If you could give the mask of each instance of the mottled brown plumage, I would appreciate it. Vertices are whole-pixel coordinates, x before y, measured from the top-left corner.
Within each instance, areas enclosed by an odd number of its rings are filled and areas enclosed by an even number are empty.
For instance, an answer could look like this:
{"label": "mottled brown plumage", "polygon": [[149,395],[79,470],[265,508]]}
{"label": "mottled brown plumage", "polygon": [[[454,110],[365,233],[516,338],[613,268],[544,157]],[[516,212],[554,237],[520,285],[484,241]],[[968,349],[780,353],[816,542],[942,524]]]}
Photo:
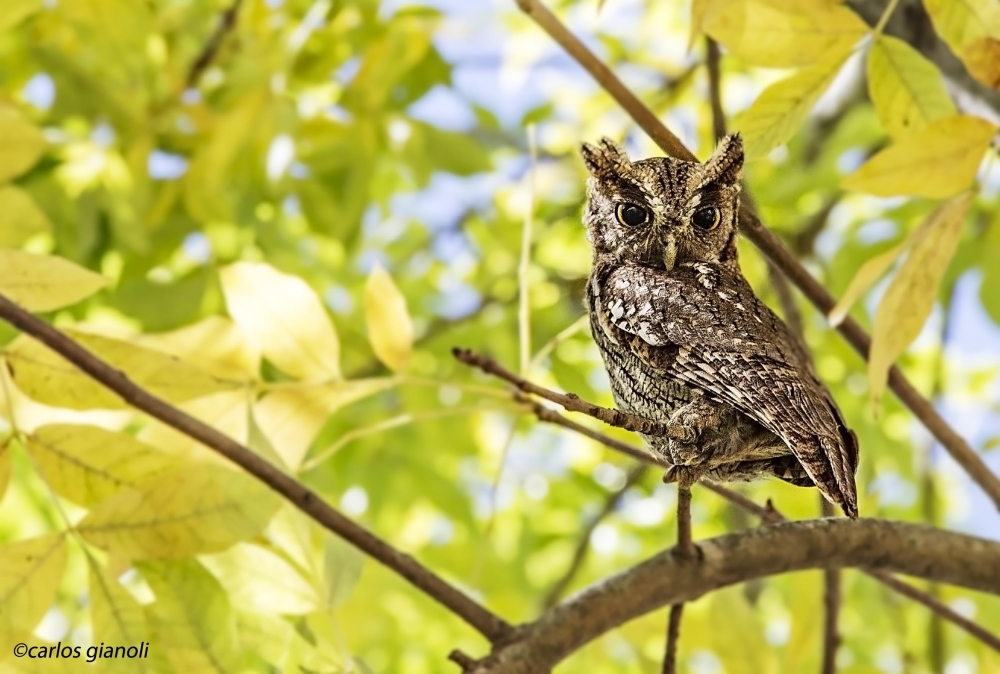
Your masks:
{"label": "mottled brown plumage", "polygon": [[781,320],[756,297],[740,271],[736,248],[737,220],[743,152],[739,136],[728,136],[705,164],[660,157],[632,162],[618,146],[605,138],[599,146],[583,145],[583,157],[590,174],[585,222],[593,249],[593,267],[588,284],[588,302],[593,334],[602,354],[618,408],[670,424],[670,437],[645,437],[648,444],[675,464],[666,479],[692,481],[704,477],[724,481],[746,480],[771,475],[800,486],[816,486],[851,517],[858,516],[854,476],[858,460],[858,445],[827,389],[816,376],[806,353]]}

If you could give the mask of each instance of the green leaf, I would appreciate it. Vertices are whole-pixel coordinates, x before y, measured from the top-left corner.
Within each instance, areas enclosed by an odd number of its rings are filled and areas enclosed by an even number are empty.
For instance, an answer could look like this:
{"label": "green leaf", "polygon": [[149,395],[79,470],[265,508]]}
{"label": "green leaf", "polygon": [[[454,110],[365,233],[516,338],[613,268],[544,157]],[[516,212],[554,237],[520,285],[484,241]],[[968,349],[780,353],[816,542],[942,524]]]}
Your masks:
{"label": "green leaf", "polygon": [[318,296],[301,278],[282,273],[267,264],[246,262],[241,262],[228,266],[219,272],[229,313],[265,357],[284,372],[298,379],[309,381],[339,379],[341,375],[339,361],[340,347],[336,332]]}
{"label": "green leaf", "polygon": [[107,278],[59,257],[40,255],[12,249],[0,249],[0,269],[4,270],[0,278],[0,293],[32,312],[47,312],[74,304],[102,289],[110,282]]}
{"label": "green leaf", "polygon": [[932,212],[911,235],[910,253],[891,282],[877,309],[872,334],[872,343],[869,360],[869,379],[873,406],[877,409],[886,386],[888,372],[893,363],[919,334],[937,299],[939,284],[957,247],[965,218],[972,196],[965,194],[946,202]]}
{"label": "green leaf", "polygon": [[43,9],[43,0],[5,0],[3,9],[0,13],[0,33],[14,27],[27,18]]}
{"label": "green leaf", "polygon": [[968,115],[956,115],[939,120],[875,155],[842,182],[844,189],[856,190],[879,196],[913,195],[939,199],[950,197],[970,187],[989,144],[998,129],[988,121]]}
{"label": "green leaf", "polygon": [[235,607],[267,614],[303,615],[317,609],[320,604],[316,589],[292,565],[270,550],[256,544],[240,543],[221,553],[201,556],[201,560],[225,588],[230,600]]}
{"label": "green leaf", "polygon": [[443,130],[423,122],[409,121],[410,134],[402,149],[403,157],[424,180],[417,181],[422,185],[434,171],[444,171],[460,175],[470,175],[489,170],[491,166],[490,156],[480,141],[468,134]]}
{"label": "green leaf", "polygon": [[[91,625],[94,645],[101,643],[113,645],[136,646],[151,640],[144,610],[135,598],[122,586],[110,571],[99,566],[93,560],[90,564],[89,580]],[[151,645],[149,657],[130,659],[101,659],[101,670],[111,672],[151,672],[160,669],[153,664],[159,659],[160,651]]]}
{"label": "green leaf", "polygon": [[0,182],[4,182],[25,172],[37,162],[45,147],[45,141],[39,129],[20,114],[14,107],[0,103]]}
{"label": "green leaf", "polygon": [[280,505],[280,498],[258,480],[244,473],[213,465],[193,465],[160,474],[121,491],[92,510],[78,525],[78,530],[89,542],[114,554],[131,559],[174,558],[219,551],[260,534]]}
{"label": "green leaf", "polygon": [[737,126],[743,134],[747,158],[755,158],[765,156],[775,148],[791,139],[814,105],[836,76],[849,53],[843,52],[828,57],[815,65],[804,68],[791,76],[767,87],[747,110],[737,119]]}
{"label": "green leaf", "polygon": [[52,227],[51,223],[46,215],[27,192],[14,185],[0,186],[0,247],[19,247],[28,239],[41,232],[50,231]]}
{"label": "green leaf", "polygon": [[0,546],[0,634],[5,644],[12,643],[9,639],[20,633],[33,631],[54,602],[66,565],[67,553],[64,534],[52,534]]}
{"label": "green leaf", "polygon": [[880,35],[873,43],[868,55],[867,70],[870,96],[884,128],[893,138],[900,138],[921,130],[932,122],[955,114],[956,110],[944,86],[940,71],[910,45],[896,38]]}
{"label": "green leaf", "polygon": [[340,606],[349,598],[360,578],[365,558],[358,550],[341,539],[324,532],[323,563],[323,582],[325,590],[326,604],[326,609],[331,610]]}
{"label": "green leaf", "polygon": [[[17,385],[26,395],[44,404],[78,410],[97,409],[124,409],[128,407],[125,401],[33,338],[23,335],[6,348],[7,361]],[[68,335],[99,358],[128,375],[131,380],[148,391],[171,402],[180,402],[235,388],[236,384],[217,380],[194,366],[170,356],[127,342],[107,337],[67,330]]]}
{"label": "green leaf", "polygon": [[413,327],[407,307],[406,300],[387,272],[380,265],[375,265],[368,277],[365,292],[365,316],[369,340],[376,355],[387,367],[396,372],[404,370],[411,354],[413,343]]}
{"label": "green leaf", "polygon": [[37,467],[55,492],[83,506],[93,506],[105,500],[124,488],[131,487],[151,476],[176,467],[176,461],[170,456],[123,433],[117,433],[93,426],[66,424],[42,426],[27,436],[27,447],[34,458]]}
{"label": "green leaf", "polygon": [[161,650],[176,671],[194,674],[214,674],[243,671],[241,649],[237,636],[235,617],[225,592],[217,580],[195,559],[141,563],[138,567],[156,597],[156,601],[145,608],[151,634],[151,647]]}

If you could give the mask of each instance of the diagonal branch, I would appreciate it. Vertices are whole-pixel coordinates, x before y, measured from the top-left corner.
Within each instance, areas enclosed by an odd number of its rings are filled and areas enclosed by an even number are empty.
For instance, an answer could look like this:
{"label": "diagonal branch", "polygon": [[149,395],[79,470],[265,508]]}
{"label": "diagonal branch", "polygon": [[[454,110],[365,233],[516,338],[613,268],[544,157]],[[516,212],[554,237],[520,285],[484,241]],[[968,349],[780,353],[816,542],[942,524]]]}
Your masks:
{"label": "diagonal branch", "polygon": [[510,625],[427,568],[329,506],[321,497],[246,447],[197,419],[137,386],[125,374],[106,363],[61,332],[17,305],[5,296],[0,295],[0,318],[40,341],[91,377],[118,395],[131,406],[159,420],[220,454],[256,477],[323,527],[346,541],[404,578],[417,588],[450,610],[493,643],[505,638],[512,630]]}
{"label": "diagonal branch", "polygon": [[216,27],[197,58],[191,65],[187,78],[187,86],[191,87],[196,85],[201,75],[205,71],[215,58],[225,38],[235,27],[242,0],[234,0],[232,5],[221,14]]}
{"label": "diagonal branch", "polygon": [[[696,161],[696,157],[680,141],[611,71],[538,0],[517,0],[520,9],[532,18],[610,94],[649,136],[669,155],[682,160]],[[959,464],[984,490],[1000,509],[1000,481],[971,447],[909,382],[895,365],[889,372],[889,387],[938,440]],[[741,204],[739,221],[741,230],[806,296],[822,313],[827,314],[835,305],[835,299],[802,265],[798,260],[762,222],[748,199]],[[867,359],[871,343],[870,337],[853,319],[847,318],[836,328],[857,352]]]}
{"label": "diagonal branch", "polygon": [[867,518],[856,520],[832,518],[772,524],[745,532],[699,541],[700,556],[693,559],[669,550],[623,572],[592,585],[532,623],[519,627],[513,639],[500,646],[474,670],[478,674],[525,674],[547,670],[573,652],[610,629],[665,605],[689,601],[716,589],[762,577],[806,569],[855,567],[897,572],[1000,595],[1000,543],[920,525]]}

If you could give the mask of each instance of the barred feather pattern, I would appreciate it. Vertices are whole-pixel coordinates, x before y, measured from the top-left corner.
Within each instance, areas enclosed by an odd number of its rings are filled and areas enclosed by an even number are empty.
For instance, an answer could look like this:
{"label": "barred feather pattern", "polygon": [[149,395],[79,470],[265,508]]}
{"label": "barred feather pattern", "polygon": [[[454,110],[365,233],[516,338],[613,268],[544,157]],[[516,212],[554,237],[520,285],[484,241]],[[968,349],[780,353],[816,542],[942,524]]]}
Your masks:
{"label": "barred feather pattern", "polygon": [[[586,292],[592,332],[604,360],[618,408],[669,424],[671,437],[645,437],[648,444],[693,478],[738,481],[773,476],[799,486],[816,486],[849,516],[857,517],[857,497],[854,477],[859,458],[856,436],[848,428],[831,394],[817,377],[802,346],[785,325],[754,293],[740,271],[734,244],[742,150],[738,137],[729,137],[705,165],[663,158],[630,163],[622,150],[608,140],[597,147],[585,146],[584,155],[591,173],[590,197],[585,218],[595,257]],[[691,214],[708,203],[722,210],[721,225],[705,233],[690,224]],[[629,226],[614,214],[622,202],[641,205],[652,215],[643,227]]]}

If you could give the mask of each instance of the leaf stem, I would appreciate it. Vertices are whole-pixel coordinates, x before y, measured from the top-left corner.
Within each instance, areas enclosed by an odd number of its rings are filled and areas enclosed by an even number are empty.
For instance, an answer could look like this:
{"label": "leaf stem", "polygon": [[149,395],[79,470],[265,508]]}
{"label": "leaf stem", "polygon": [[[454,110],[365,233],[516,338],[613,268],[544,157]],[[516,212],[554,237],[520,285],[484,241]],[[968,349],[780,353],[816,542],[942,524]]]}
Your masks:
{"label": "leaf stem", "polygon": [[878,22],[873,30],[873,37],[877,37],[882,34],[883,30],[895,9],[898,4],[899,0],[890,0],[886,8],[880,17]]}

